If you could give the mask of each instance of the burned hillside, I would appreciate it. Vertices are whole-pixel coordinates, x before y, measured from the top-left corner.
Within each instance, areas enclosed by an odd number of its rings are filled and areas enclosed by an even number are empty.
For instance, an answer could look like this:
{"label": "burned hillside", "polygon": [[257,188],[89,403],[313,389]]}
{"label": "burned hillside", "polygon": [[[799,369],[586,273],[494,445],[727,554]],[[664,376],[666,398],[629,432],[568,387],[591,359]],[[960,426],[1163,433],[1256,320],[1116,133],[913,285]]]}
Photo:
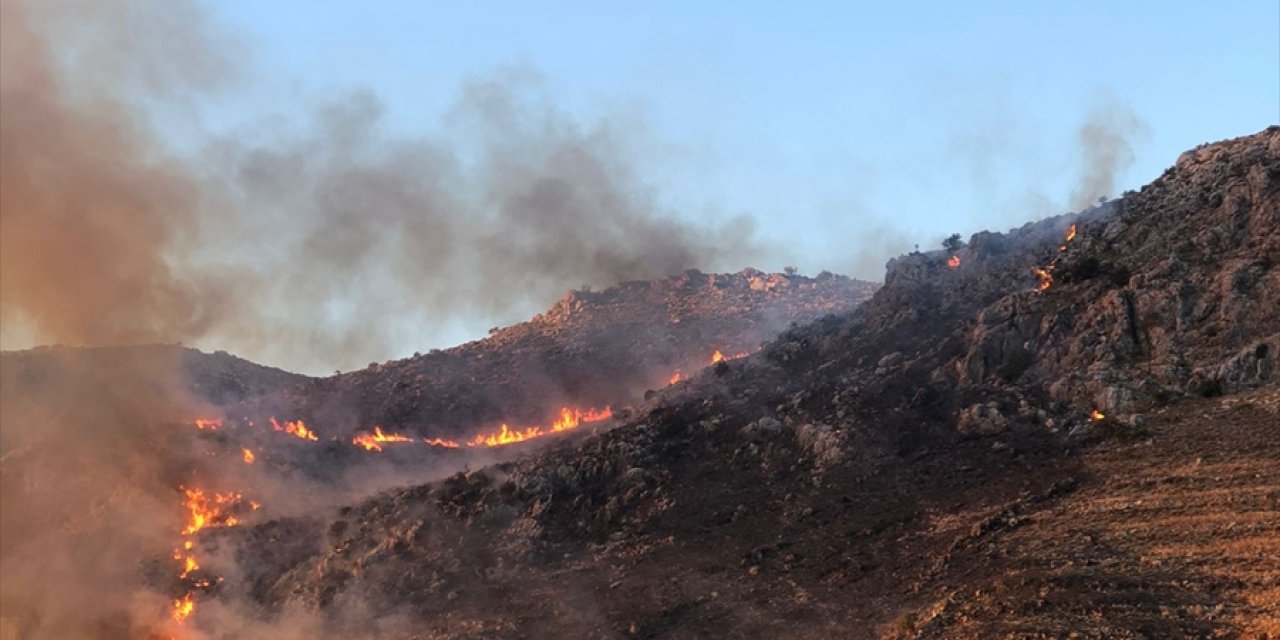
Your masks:
{"label": "burned hillside", "polygon": [[870,297],[877,285],[826,273],[815,278],[747,269],[735,274],[707,274],[694,270],[660,280],[627,282],[601,291],[572,291],[528,322],[490,331],[489,337],[451,349],[433,351],[401,360],[371,364],[364,370],[307,381],[276,394],[227,408],[227,416],[264,419],[275,414],[319,425],[323,435],[346,436],[378,426],[390,431],[434,438],[470,437],[484,426],[542,424],[556,417],[563,407],[618,408],[711,364],[717,353],[729,358],[749,354],[792,324],[805,323],[823,315],[848,311]]}
{"label": "burned hillside", "polygon": [[[1007,233],[979,233],[954,251],[907,255],[890,263],[884,286],[862,307],[786,331],[756,355],[716,365],[654,396],[611,431],[561,444],[547,451],[308,517],[276,519],[221,532],[245,573],[207,598],[259,612],[257,622],[271,629],[283,611],[303,611],[342,637],[827,637],[855,630],[858,637],[981,637],[1074,631],[1082,637],[1179,637],[1276,631],[1274,604],[1280,491],[1275,485],[1275,360],[1280,349],[1280,127],[1196,148],[1144,189],[1080,212],[1026,225]],[[1123,513],[1102,508],[1108,501],[1133,503],[1143,487],[1166,487],[1157,499],[1166,505],[1188,491],[1242,491],[1203,527],[1162,506],[1166,527],[1124,537]],[[1221,563],[1213,555],[1246,533],[1252,545]],[[1070,530],[1071,504],[1093,515]],[[1174,469],[1209,464],[1212,476]],[[1127,481],[1125,458],[1144,461]],[[1221,394],[1242,398],[1241,405],[1216,405]],[[1158,562],[1132,556],[1165,548]],[[1164,546],[1183,533],[1203,539]]]}
{"label": "burned hillside", "polygon": [[[3,633],[47,637],[166,637],[182,628],[201,597],[237,572],[216,542],[220,530],[269,517],[297,516],[367,497],[371,491],[429,480],[459,469],[517,456],[529,447],[494,448],[583,426],[607,429],[649,390],[718,362],[741,358],[790,324],[853,308],[872,294],[875,285],[825,273],[816,278],[747,270],[737,274],[705,274],[693,271],[654,282],[631,282],[599,292],[575,291],[531,322],[494,332],[488,339],[330,379],[315,379],[257,365],[221,352],[209,354],[169,345],[87,348],[53,347],[6,353],[0,359],[3,383],[4,599]],[[53,555],[64,559],[51,568],[42,559]],[[118,596],[100,597],[109,584]],[[596,401],[597,409],[570,409]]]}

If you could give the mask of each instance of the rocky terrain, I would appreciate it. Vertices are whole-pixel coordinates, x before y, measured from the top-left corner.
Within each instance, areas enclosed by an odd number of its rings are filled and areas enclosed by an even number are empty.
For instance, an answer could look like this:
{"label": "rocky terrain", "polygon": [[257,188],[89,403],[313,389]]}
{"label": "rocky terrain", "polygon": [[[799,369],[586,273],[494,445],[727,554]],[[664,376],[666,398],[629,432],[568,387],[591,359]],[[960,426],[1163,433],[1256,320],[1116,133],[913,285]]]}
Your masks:
{"label": "rocky terrain", "polygon": [[[826,273],[815,278],[746,270],[737,274],[705,274],[694,271],[652,282],[630,282],[599,292],[571,292],[544,315],[457,348],[369,367],[367,370],[320,380],[261,366],[220,352],[212,355],[172,345],[102,348],[47,347],[1,355],[3,540],[0,540],[0,637],[176,637],[157,630],[155,619],[174,626],[170,601],[193,589],[208,591],[224,578],[195,566],[218,554],[212,540],[181,540],[190,532],[236,522],[206,508],[202,495],[239,509],[263,500],[273,516],[302,513],[369,495],[370,491],[438,477],[468,466],[511,458],[538,446],[538,442],[511,444],[500,449],[426,445],[408,435],[473,436],[479,430],[495,431],[500,421],[518,428],[541,421],[570,405],[603,409],[587,416],[593,430],[613,425],[606,417],[627,415],[629,404],[642,401],[648,389],[667,386],[675,374],[690,375],[711,364],[711,355],[722,349],[729,360],[755,349],[791,324],[849,310],[869,297],[877,286]],[[358,447],[351,435],[380,425],[414,446]],[[233,569],[225,562],[213,563],[219,572]]]}
{"label": "rocky terrain", "polygon": [[377,424],[393,431],[436,437],[469,436],[479,428],[507,421],[514,425],[544,422],[563,406],[618,407],[639,398],[647,390],[665,387],[677,370],[687,376],[708,365],[716,350],[730,356],[754,351],[793,323],[805,323],[823,315],[846,312],[869,298],[878,286],[825,272],[814,278],[747,269],[735,274],[706,274],[694,270],[659,280],[627,282],[601,291],[572,291],[531,321],[492,331],[485,339],[400,360],[371,364],[365,370],[310,380],[274,394],[228,408],[226,413],[265,419],[269,414],[301,418],[342,436]]}
{"label": "rocky terrain", "polygon": [[724,362],[655,395],[608,433],[563,439],[542,453],[393,492],[334,511],[216,532],[237,551],[243,577],[216,597],[251,609],[266,626],[286,611],[308,611],[338,637],[600,637],[604,638],[785,637],[1275,637],[1280,548],[1275,365],[1280,339],[1280,127],[1257,134],[1196,148],[1144,189],[1075,214],[1043,220],[1006,233],[979,233],[957,252],[916,253],[890,263],[884,287],[858,309],[794,327],[748,358]]}
{"label": "rocky terrain", "polygon": [[[4,507],[1,638],[36,637],[266,638],[829,638],[1280,637],[1280,384],[1280,126],[1193,149],[1151,185],[1080,212],[1037,221],[1004,233],[980,232],[954,250],[914,253],[889,262],[883,287],[831,275],[696,273],[567,295],[545,314],[475,342],[326,378],[311,378],[177,347],[35,350],[2,356]],[[417,439],[466,437],[495,423],[543,424],[564,406],[613,408],[612,419],[482,456],[457,448],[418,445],[379,457],[352,445],[351,435],[376,425]],[[211,511],[188,499],[193,485],[219,497]],[[184,556],[201,566],[178,572]]]}

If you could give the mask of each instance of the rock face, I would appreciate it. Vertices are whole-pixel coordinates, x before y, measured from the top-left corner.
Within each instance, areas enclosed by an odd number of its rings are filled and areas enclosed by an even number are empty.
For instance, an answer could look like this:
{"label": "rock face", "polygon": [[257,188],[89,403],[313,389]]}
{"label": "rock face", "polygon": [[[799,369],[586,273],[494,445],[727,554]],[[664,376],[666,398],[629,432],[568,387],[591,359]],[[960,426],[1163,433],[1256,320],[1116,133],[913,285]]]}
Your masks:
{"label": "rock face", "polygon": [[342,435],[374,425],[430,437],[469,436],[477,426],[541,424],[565,405],[600,407],[617,406],[638,399],[646,389],[664,388],[677,370],[687,377],[708,365],[715,350],[730,356],[754,351],[792,323],[804,323],[825,314],[846,312],[872,296],[876,285],[826,273],[814,278],[746,270],[736,274],[707,274],[694,270],[661,280],[628,282],[598,292],[573,290],[531,321],[492,331],[487,338],[450,349],[379,364],[364,370],[306,382],[281,393],[228,409],[229,414],[250,416],[285,415],[326,426]]}
{"label": "rock face", "polygon": [[[515,461],[386,494],[365,503],[311,518],[285,519],[238,531],[243,566],[261,567],[237,588],[268,613],[290,606],[337,612],[352,603],[422,622],[401,637],[825,637],[838,636],[983,637],[1032,633],[1004,619],[1040,619],[1034,630],[1088,628],[1084,637],[1193,637],[1238,633],[1245,624],[1204,613],[1213,601],[1171,600],[1160,585],[1196,583],[1200,578],[1144,564],[1162,546],[1118,538],[1105,483],[1121,481],[1124,456],[1144,456],[1141,441],[1167,427],[1194,435],[1195,422],[1178,415],[1180,406],[1204,412],[1205,396],[1242,392],[1274,396],[1280,311],[1280,127],[1199,148],[1141,191],[1076,214],[1046,219],[1006,233],[976,233],[949,267],[950,252],[915,254],[889,262],[885,285],[862,307],[787,330],[759,352],[666,390],[615,429]],[[1066,574],[1053,554],[1052,531],[1016,546],[1022,565],[1006,559],[1003,546],[1079,491],[1100,515],[1097,533],[1072,534],[1073,560],[1094,568]],[[1232,583],[1233,612],[1257,613],[1280,571],[1273,554],[1261,556]],[[1251,429],[1213,455],[1237,455],[1280,440],[1274,415],[1251,404],[1241,414]],[[557,328],[615,294],[573,297],[552,311]],[[769,292],[772,278],[746,272],[729,281],[734,292]],[[1135,447],[1108,458],[1112,475],[1097,481],[1086,471],[1098,450]],[[1095,610],[1073,604],[1096,586],[1122,604]],[[1262,547],[1272,549],[1280,529],[1245,513]],[[691,273],[680,286],[719,292],[716,278]],[[276,555],[270,540],[325,540]],[[543,318],[510,334],[554,332]],[[1142,553],[1140,561],[1106,555],[1121,545]],[[1246,465],[1250,477],[1269,469],[1266,454]],[[1248,504],[1261,509],[1269,489],[1253,487]],[[1177,479],[1152,474],[1150,484],[1176,491]],[[1034,618],[1062,602],[1062,618]],[[1122,575],[1103,571],[1113,560],[1132,570]],[[1210,492],[1219,472],[1194,480]],[[988,602],[991,589],[1020,600]],[[1223,595],[1207,580],[1204,593]]]}

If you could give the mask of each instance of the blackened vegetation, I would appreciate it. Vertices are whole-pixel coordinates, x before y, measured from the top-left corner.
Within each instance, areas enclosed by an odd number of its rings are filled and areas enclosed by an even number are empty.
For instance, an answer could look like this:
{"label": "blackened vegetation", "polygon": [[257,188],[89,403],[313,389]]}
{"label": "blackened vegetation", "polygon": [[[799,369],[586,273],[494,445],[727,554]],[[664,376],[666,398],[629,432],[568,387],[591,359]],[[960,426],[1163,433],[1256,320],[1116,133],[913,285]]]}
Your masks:
{"label": "blackened vegetation", "polygon": [[1055,280],[1064,283],[1076,283],[1099,279],[1109,283],[1112,288],[1123,287],[1127,285],[1131,276],[1129,268],[1118,262],[1111,261],[1105,262],[1094,256],[1087,256],[1076,261],[1070,262],[1055,272]]}
{"label": "blackened vegetation", "polygon": [[264,419],[268,415],[285,415],[335,427],[342,436],[377,424],[391,431],[429,437],[460,438],[505,421],[513,427],[543,423],[566,405],[585,407],[623,406],[647,390],[663,387],[677,368],[690,374],[706,366],[717,348],[727,354],[755,350],[792,322],[807,322],[823,314],[848,311],[870,297],[877,285],[827,273],[812,278],[747,269],[735,274],[707,274],[694,270],[659,280],[626,282],[602,291],[573,291],[532,320],[493,332],[488,338],[450,349],[370,366],[367,370],[307,382],[227,409],[230,413]]}
{"label": "blackened vegetation", "polygon": [[[1263,589],[1274,562],[1237,580],[1233,591],[1201,578],[1193,560],[1155,569],[1138,561],[1163,547],[1114,532],[1139,527],[1142,512],[1125,521],[1106,492],[1125,489],[1124,469],[1141,466],[1153,479],[1124,496],[1173,487],[1172,468],[1189,478],[1194,455],[1179,457],[1146,442],[1163,432],[1145,427],[1144,415],[1211,390],[1228,395],[1273,387],[1280,319],[1280,274],[1267,269],[1247,297],[1239,295],[1234,274],[1280,252],[1280,127],[1194,151],[1161,179],[1124,199],[1001,234],[977,233],[963,249],[962,268],[950,269],[941,252],[909,254],[890,263],[885,286],[862,307],[791,328],[750,358],[735,360],[656,394],[612,432],[567,438],[540,454],[380,497],[340,514],[340,538],[274,581],[269,600],[325,607],[324,593],[402,603],[436,637],[547,637],[831,637],[840,635],[986,638],[1080,628],[1086,637],[1188,636],[1238,632],[1241,622],[1205,611],[1259,611],[1241,589]],[[1243,456],[1274,435],[1275,423],[1249,413],[1249,429],[1214,442],[1220,455]],[[1030,268],[1055,254],[1071,221],[1080,229],[1058,272],[1076,274],[1039,293]],[[1195,595],[1173,597],[1168,580],[1192,585]],[[1208,542],[1223,543],[1225,527],[1202,531]],[[1114,256],[1123,256],[1128,278],[1115,277]],[[1082,459],[1100,461],[1107,475],[1087,471]],[[1203,478],[1207,496],[1222,472]],[[1192,193],[1235,193],[1218,201]],[[1173,535],[1168,527],[1141,535]],[[1179,503],[1173,492],[1159,504]]]}

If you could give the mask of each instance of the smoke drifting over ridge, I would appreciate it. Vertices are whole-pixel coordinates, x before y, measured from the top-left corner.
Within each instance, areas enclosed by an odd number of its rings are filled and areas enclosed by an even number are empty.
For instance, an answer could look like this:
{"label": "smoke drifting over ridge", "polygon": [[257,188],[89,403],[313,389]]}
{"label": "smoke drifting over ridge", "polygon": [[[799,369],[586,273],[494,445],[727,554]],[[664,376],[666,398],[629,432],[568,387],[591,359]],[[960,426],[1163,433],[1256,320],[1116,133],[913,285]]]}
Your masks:
{"label": "smoke drifting over ridge", "polygon": [[93,28],[68,24],[78,5],[54,12],[7,0],[4,6],[3,115],[3,318],[29,326],[41,341],[87,344],[198,340],[208,335],[275,364],[350,367],[389,355],[411,330],[465,318],[516,321],[573,287],[660,276],[693,267],[748,261],[759,251],[746,220],[702,227],[665,216],[660,198],[637,174],[628,132],[606,120],[583,126],[551,105],[528,74],[505,74],[464,88],[438,139],[391,136],[381,125],[381,104],[369,93],[357,92],[314,106],[306,125],[294,131],[249,126],[234,137],[213,140],[195,157],[178,155],[159,140],[145,108],[213,92],[231,71],[216,53],[224,50],[191,5],[122,5],[96,9]]}
{"label": "smoke drifting over ridge", "polygon": [[1133,140],[1146,137],[1148,130],[1146,124],[1129,108],[1116,102],[1111,96],[1104,96],[1103,100],[1094,108],[1077,132],[1077,140],[1082,153],[1082,172],[1071,194],[1069,205],[1070,210],[1079,210],[1094,204],[1099,197],[1118,195],[1115,182],[1118,175],[1133,164],[1135,157],[1133,147]]}
{"label": "smoke drifting over ridge", "polygon": [[[608,120],[582,125],[556,108],[529,74],[508,73],[465,86],[437,136],[410,138],[388,132],[377,97],[357,91],[302,108],[307,116],[294,126],[248,125],[227,138],[197,141],[194,154],[167,144],[152,114],[182,109],[230,87],[240,69],[224,55],[238,49],[189,2],[0,2],[0,323],[26,323],[42,341],[103,344],[211,339],[257,359],[314,371],[388,357],[410,331],[460,318],[519,319],[571,287],[659,275],[691,267],[742,266],[764,253],[746,220],[704,228],[670,218],[636,166],[636,131]],[[119,357],[105,358],[80,377],[64,373],[85,365],[75,360],[38,381],[48,392],[34,395],[20,372],[6,377],[0,435],[4,498],[1,638],[16,628],[38,638],[135,638],[167,616],[171,567],[139,567],[139,559],[167,560],[177,532],[178,486],[192,478],[235,488],[234,473],[266,473],[230,458],[230,472],[199,451],[190,434],[163,423],[202,415],[200,403],[187,396],[179,359],[161,349],[135,363],[129,378]],[[1098,145],[1100,162],[1113,169],[1125,163],[1124,128],[1101,126],[1081,142]],[[871,254],[893,230],[863,227],[851,232],[847,252]],[[273,514],[299,506],[302,498],[279,490],[264,497]],[[280,628],[261,632],[219,624],[237,637],[282,637]],[[1088,180],[1110,189],[1108,169]],[[224,615],[251,626],[239,610]],[[1086,204],[1102,192],[1083,188]],[[309,626],[295,637],[319,637]]]}
{"label": "smoke drifting over ridge", "polygon": [[[181,126],[183,152],[160,138],[193,106],[235,90],[235,79],[252,75],[251,62],[228,59],[245,50],[190,2],[4,2],[0,268],[0,341],[7,349],[36,343],[105,344],[178,341],[229,350],[261,361],[315,374],[404,355],[405,345],[435,346],[422,337],[515,322],[541,310],[567,289],[664,275],[688,268],[735,269],[788,253],[758,238],[750,218],[703,224],[672,216],[643,170],[644,127],[616,118],[581,123],[556,107],[532,71],[507,71],[463,86],[452,109],[430,136],[405,136],[386,125],[381,102],[369,92],[354,91],[298,106],[301,117],[257,121],[215,139]],[[1126,107],[1105,99],[1078,132],[1084,167],[1068,201],[1074,210],[1115,192],[1115,176],[1133,162],[1132,138],[1146,129]],[[885,260],[912,246],[907,232],[867,218],[853,224],[825,264],[873,277]]]}

